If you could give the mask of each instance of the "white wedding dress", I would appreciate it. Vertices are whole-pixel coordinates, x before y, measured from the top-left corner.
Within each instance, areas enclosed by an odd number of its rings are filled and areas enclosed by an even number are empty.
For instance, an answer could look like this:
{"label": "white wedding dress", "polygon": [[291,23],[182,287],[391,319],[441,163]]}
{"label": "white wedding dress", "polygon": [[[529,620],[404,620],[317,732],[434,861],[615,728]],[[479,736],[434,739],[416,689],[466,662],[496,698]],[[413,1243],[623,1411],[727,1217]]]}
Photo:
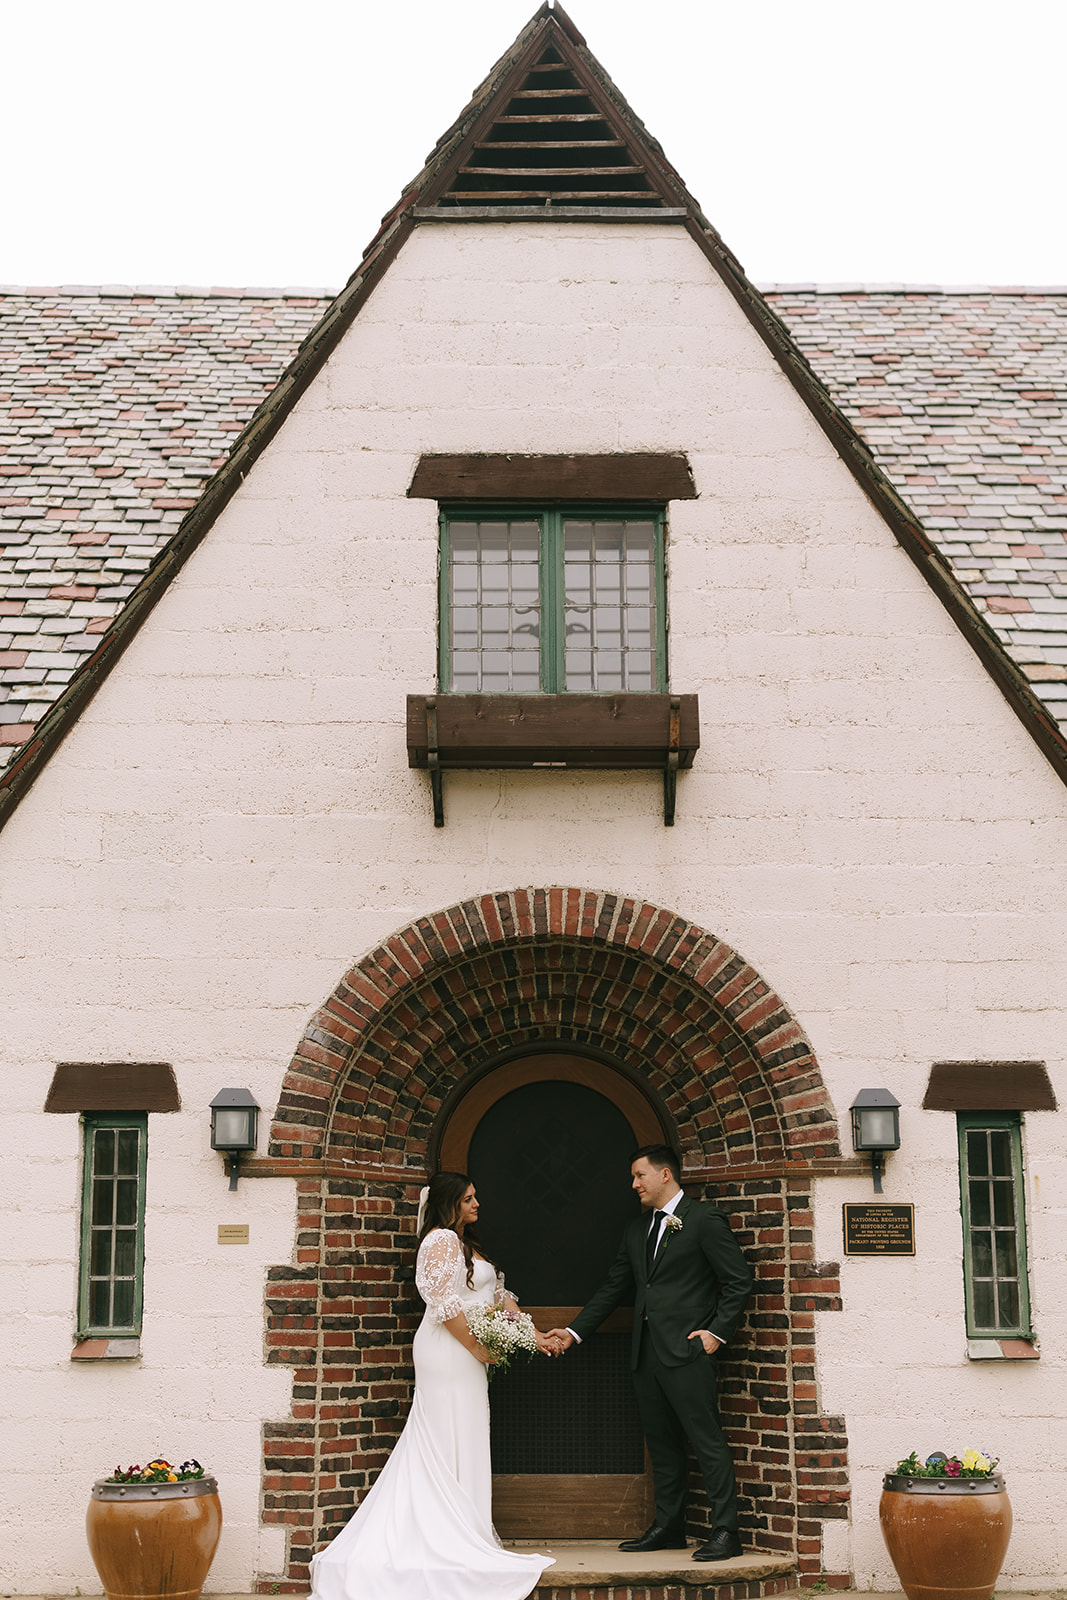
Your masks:
{"label": "white wedding dress", "polygon": [[493,1302],[498,1284],[494,1267],[475,1258],[472,1287],[467,1286],[465,1259],[455,1232],[435,1228],[419,1246],[415,1281],[427,1307],[414,1340],[415,1390],[409,1418],[386,1465],[345,1528],[312,1562],[313,1596],[318,1600],[526,1600],[553,1558],[505,1550],[496,1538],[491,1521],[491,1479],[487,1369],[441,1324],[473,1304]]}

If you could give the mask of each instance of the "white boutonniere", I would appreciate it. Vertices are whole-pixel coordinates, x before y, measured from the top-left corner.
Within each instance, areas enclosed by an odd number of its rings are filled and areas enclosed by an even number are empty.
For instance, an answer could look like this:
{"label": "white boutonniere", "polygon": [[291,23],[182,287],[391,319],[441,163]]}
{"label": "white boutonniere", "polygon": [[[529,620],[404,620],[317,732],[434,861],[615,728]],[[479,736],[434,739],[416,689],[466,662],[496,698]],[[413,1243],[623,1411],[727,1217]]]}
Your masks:
{"label": "white boutonniere", "polygon": [[683,1226],[682,1220],[672,1213],[666,1216],[664,1226],[665,1228],[664,1239],[682,1230]]}

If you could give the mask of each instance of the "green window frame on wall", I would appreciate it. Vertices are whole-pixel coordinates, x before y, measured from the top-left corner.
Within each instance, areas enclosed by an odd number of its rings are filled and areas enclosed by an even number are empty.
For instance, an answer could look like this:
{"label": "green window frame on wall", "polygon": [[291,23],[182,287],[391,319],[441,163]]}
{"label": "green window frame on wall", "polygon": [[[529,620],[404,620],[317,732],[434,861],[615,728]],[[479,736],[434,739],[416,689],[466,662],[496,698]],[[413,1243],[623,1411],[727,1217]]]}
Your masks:
{"label": "green window frame on wall", "polygon": [[664,511],[642,507],[537,508],[478,504],[440,508],[440,579],[439,686],[442,692],[524,693],[665,692],[668,686]]}
{"label": "green window frame on wall", "polygon": [[80,1337],[132,1337],[140,1334],[142,1322],[147,1125],[147,1113],[83,1113],[83,1172],[78,1330]]}
{"label": "green window frame on wall", "polygon": [[964,1273],[967,1335],[974,1338],[1031,1337],[1026,1241],[1021,1116],[1017,1113],[970,1112],[957,1114],[964,1246]]}

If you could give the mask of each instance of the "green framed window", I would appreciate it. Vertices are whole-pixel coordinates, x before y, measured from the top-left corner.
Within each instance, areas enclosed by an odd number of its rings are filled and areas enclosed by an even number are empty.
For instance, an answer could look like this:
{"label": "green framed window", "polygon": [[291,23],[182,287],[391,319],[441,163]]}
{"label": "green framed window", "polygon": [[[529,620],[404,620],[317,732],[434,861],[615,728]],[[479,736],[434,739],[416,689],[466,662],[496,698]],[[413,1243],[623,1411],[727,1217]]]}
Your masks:
{"label": "green framed window", "polygon": [[970,1113],[958,1113],[967,1332],[972,1337],[1029,1336],[1031,1332],[1027,1268],[1021,1130],[1019,1113]]}
{"label": "green framed window", "polygon": [[664,515],[644,509],[491,509],[454,507],[441,510],[440,613],[440,689],[458,693],[663,692],[667,689]]}
{"label": "green framed window", "polygon": [[83,1115],[84,1145],[79,1306],[79,1334],[83,1337],[139,1335],[142,1319],[147,1113],[95,1113]]}

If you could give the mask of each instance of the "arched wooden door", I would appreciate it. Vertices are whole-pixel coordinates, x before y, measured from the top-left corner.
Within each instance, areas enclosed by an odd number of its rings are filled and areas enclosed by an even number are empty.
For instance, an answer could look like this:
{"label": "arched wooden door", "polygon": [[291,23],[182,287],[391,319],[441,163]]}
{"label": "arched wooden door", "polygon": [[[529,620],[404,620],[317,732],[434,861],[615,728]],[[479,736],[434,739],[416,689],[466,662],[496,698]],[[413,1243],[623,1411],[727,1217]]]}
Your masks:
{"label": "arched wooden door", "polygon": [[[602,1280],[614,1260],[624,1223],[640,1208],[630,1186],[629,1158],[634,1147],[667,1137],[664,1121],[634,1080],[600,1060],[556,1050],[508,1061],[477,1081],[452,1111],[440,1141],[440,1166],[470,1173],[481,1203],[479,1230],[487,1249],[506,1271],[508,1283],[541,1329],[566,1325]],[[652,1517],[651,1486],[630,1375],[630,1311],[617,1312],[597,1334],[559,1360],[538,1359],[517,1367],[490,1386],[493,1426],[494,1520],[503,1537],[620,1538],[642,1531]]]}

